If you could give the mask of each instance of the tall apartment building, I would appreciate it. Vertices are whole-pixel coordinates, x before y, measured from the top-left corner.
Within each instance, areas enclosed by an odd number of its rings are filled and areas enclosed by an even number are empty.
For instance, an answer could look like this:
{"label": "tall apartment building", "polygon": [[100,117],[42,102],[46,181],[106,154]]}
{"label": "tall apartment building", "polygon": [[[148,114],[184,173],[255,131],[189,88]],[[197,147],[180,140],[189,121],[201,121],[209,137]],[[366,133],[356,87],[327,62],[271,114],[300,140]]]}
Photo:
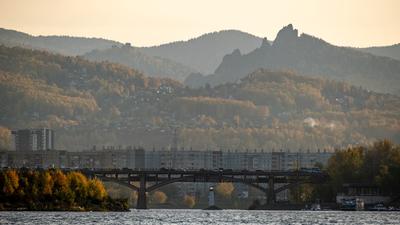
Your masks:
{"label": "tall apartment building", "polygon": [[55,138],[54,131],[51,129],[45,128],[41,128],[39,129],[26,129],[16,130],[11,132],[13,136],[13,140],[14,149],[17,151],[27,151],[48,150],[53,150],[54,148],[54,136]]}

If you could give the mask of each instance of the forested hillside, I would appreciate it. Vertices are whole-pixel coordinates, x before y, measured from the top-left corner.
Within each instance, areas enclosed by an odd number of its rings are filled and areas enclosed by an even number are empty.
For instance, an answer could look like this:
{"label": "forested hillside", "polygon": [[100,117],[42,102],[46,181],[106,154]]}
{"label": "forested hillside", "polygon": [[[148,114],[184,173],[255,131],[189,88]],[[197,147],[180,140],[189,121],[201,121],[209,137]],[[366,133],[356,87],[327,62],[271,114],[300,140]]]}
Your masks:
{"label": "forested hillside", "polygon": [[[82,137],[83,145],[96,141],[84,141],[85,136],[81,136],[81,132],[87,135],[93,135],[102,140],[102,135],[96,136],[97,131],[108,137],[113,137],[113,133],[109,133],[105,127],[112,127],[116,128],[112,118],[121,114],[117,106],[127,100],[135,98],[136,93],[154,92],[164,86],[170,89],[181,88],[181,84],[175,80],[153,78],[147,77],[137,71],[121,65],[104,62],[100,63],[94,63],[78,57],[68,57],[35,50],[24,49],[17,47],[11,48],[0,46],[0,91],[1,95],[0,102],[0,124],[7,128],[18,128],[44,126],[49,126],[56,129],[58,137],[57,142],[64,148],[70,148],[71,136]],[[129,110],[134,112],[134,105]],[[141,120],[139,115],[137,120]]]}
{"label": "forested hillside", "polygon": [[[234,116],[227,116],[213,124],[214,115],[208,113],[198,119],[206,120],[211,125],[204,128],[197,127],[185,129],[186,136],[185,141],[190,142],[210,141],[216,145],[225,147],[240,146],[251,148],[263,146],[278,148],[308,148],[335,147],[349,144],[370,143],[373,139],[386,137],[398,141],[400,140],[400,98],[394,95],[371,92],[342,82],[299,76],[291,72],[276,72],[260,69],[241,79],[238,83],[221,85],[214,88],[208,87],[202,88],[192,94],[196,96],[206,96],[234,101],[240,100],[254,104],[254,108],[262,108],[264,117],[248,116],[243,116],[238,113]],[[227,143],[223,143],[223,137],[228,137]]]}
{"label": "forested hillside", "polygon": [[101,62],[102,61],[107,61],[124,65],[138,70],[145,73],[147,75],[155,77],[165,77],[174,79],[182,81],[188,76],[192,73],[196,72],[195,70],[184,65],[165,58],[160,57],[156,56],[149,56],[143,53],[140,49],[132,47],[129,45],[124,45],[120,47],[115,46],[111,48],[103,50],[94,50],[82,56],[88,60]]}
{"label": "forested hillside", "polygon": [[389,46],[371,47],[367,48],[358,48],[357,50],[370,53],[375,55],[389,57],[398,60],[400,60],[400,43],[398,44],[397,44]]}
{"label": "forested hillside", "polygon": [[182,147],[200,149],[246,149],[263,148],[268,150],[286,148],[295,150],[299,148],[312,150],[339,147],[356,144],[369,144],[377,139],[388,138],[399,144],[400,140],[400,98],[394,95],[377,93],[342,82],[301,76],[291,72],[273,71],[262,69],[253,72],[236,82],[213,87],[207,86],[197,89],[191,89],[174,80],[148,77],[137,71],[121,65],[106,62],[96,63],[77,57],[68,57],[41,51],[0,46],[0,148],[8,148],[10,143],[9,129],[46,126],[54,128],[56,132],[56,147],[67,150],[90,148],[94,145],[141,145],[147,148],[158,148],[170,146],[175,128],[178,132],[178,144]]}

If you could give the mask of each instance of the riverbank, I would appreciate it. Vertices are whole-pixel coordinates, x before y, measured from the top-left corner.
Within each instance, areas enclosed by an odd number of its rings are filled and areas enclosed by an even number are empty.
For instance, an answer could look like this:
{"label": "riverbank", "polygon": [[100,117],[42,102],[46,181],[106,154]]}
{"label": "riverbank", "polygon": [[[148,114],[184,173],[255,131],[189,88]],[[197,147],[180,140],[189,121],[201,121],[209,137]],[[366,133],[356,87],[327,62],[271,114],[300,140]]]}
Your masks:
{"label": "riverbank", "polygon": [[[256,201],[251,205],[250,205],[248,209],[251,210],[312,210],[312,203],[285,203],[265,204],[260,204],[258,203],[260,202]],[[320,209],[321,210],[340,210],[340,208],[338,204],[334,203],[321,203],[320,205],[319,203]]]}
{"label": "riverbank", "polygon": [[59,170],[54,169],[42,170],[20,169],[6,169],[0,171],[0,210],[5,211],[22,211],[26,210],[31,211],[129,211],[127,199],[114,199],[109,196],[102,182],[95,178],[91,179],[79,172],[73,172],[65,173]]}
{"label": "riverbank", "polygon": [[0,211],[62,211],[81,212],[98,211],[105,212],[109,211],[118,212],[125,212],[129,211],[129,207],[128,203],[126,199],[113,199],[109,198],[100,203],[90,203],[83,206],[76,205],[56,204],[49,202],[33,202],[29,203],[21,202],[17,202],[9,203],[11,202],[0,203]]}

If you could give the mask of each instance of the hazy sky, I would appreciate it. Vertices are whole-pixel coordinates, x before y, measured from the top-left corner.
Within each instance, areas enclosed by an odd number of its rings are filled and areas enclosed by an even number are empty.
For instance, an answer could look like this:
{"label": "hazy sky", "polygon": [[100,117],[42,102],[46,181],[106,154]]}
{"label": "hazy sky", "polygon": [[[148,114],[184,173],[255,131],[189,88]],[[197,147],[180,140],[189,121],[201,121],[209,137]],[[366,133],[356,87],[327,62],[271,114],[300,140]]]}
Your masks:
{"label": "hazy sky", "polygon": [[186,40],[208,32],[226,29],[237,29],[273,40],[280,28],[291,22],[299,31],[317,36],[333,44],[359,47],[377,45],[388,45],[400,42],[400,0],[336,0],[332,1],[318,0],[269,1],[265,0],[192,0],[120,0],[109,1],[103,0],[0,0],[0,27],[26,32],[35,35],[64,35],[106,38],[123,42],[130,42],[136,46],[145,46],[159,44],[177,40]]}

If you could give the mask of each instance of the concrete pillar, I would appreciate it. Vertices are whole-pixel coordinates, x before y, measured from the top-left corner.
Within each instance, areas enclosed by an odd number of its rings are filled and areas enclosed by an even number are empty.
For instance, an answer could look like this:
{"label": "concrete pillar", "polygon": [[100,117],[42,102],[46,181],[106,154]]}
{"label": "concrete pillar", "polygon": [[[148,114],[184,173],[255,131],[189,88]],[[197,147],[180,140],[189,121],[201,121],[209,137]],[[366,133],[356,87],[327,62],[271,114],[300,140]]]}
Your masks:
{"label": "concrete pillar", "polygon": [[208,205],[209,207],[214,206],[215,206],[214,193],[214,189],[212,185],[211,187],[209,187],[208,203]]}
{"label": "concrete pillar", "polygon": [[140,184],[138,194],[137,205],[137,209],[147,209],[146,189],[146,178],[145,174],[141,174],[140,177]]}
{"label": "concrete pillar", "polygon": [[274,188],[274,178],[273,176],[269,176],[268,180],[268,184],[267,199],[267,204],[274,204],[276,200],[276,198]]}

